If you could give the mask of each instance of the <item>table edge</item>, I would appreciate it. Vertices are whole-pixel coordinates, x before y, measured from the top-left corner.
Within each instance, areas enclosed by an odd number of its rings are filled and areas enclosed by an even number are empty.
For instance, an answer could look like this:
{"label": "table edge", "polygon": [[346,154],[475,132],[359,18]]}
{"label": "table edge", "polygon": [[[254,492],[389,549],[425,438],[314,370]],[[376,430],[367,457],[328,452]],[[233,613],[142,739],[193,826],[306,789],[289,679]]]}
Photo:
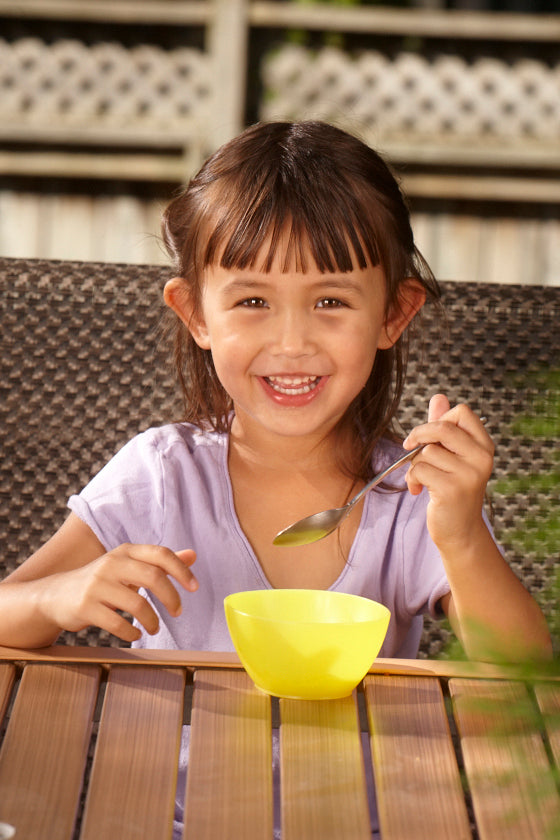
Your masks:
{"label": "table edge", "polygon": [[[105,665],[138,665],[168,667],[185,667],[189,669],[206,668],[227,668],[240,669],[242,665],[236,653],[223,651],[167,650],[55,645],[39,649],[25,649],[0,646],[0,662],[51,663],[64,663],[69,664],[94,662]],[[398,659],[380,658],[375,661],[368,671],[368,675],[383,674],[406,675],[433,677],[464,677],[560,681],[560,668],[557,662],[517,664],[497,664],[484,662],[418,659]]]}

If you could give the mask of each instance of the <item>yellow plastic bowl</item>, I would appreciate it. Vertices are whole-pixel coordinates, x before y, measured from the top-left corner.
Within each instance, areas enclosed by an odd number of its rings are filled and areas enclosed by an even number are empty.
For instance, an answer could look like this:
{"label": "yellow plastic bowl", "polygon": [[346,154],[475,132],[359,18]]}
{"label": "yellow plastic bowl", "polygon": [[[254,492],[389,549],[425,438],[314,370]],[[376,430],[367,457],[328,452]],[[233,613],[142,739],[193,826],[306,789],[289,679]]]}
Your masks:
{"label": "yellow plastic bowl", "polygon": [[258,688],[271,695],[301,699],[333,699],[349,695],[366,673],[378,654],[386,634],[390,617],[390,611],[381,604],[359,596],[322,590],[272,589],[239,592],[226,597],[224,601],[225,614],[232,641],[244,667]]}

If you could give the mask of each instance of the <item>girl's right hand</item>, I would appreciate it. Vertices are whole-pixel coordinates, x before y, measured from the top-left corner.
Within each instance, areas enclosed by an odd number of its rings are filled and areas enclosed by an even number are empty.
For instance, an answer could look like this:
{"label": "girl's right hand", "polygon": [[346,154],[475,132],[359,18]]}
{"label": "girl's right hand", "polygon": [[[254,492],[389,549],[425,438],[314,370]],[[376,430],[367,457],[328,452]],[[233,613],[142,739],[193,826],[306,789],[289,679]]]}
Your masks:
{"label": "girl's right hand", "polygon": [[40,606],[45,618],[65,630],[78,631],[89,625],[100,627],[127,642],[132,642],[141,637],[141,631],[116,611],[121,610],[129,614],[139,622],[149,634],[155,634],[159,626],[157,614],[147,600],[137,591],[142,587],[149,590],[174,617],[181,613],[181,600],[177,589],[170,577],[188,591],[195,591],[199,585],[190,569],[196,558],[195,552],[189,549],[176,552],[157,545],[124,544],[79,568],[53,574],[43,579]]}

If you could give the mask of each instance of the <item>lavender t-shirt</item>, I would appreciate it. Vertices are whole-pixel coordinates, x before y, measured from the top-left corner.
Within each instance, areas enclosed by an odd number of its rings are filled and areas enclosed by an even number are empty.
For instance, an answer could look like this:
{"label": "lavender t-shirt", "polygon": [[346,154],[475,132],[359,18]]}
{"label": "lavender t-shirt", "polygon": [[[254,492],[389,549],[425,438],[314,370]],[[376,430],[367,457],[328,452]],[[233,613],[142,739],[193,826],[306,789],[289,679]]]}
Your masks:
{"label": "lavender t-shirt", "polygon": [[[181,591],[182,614],[173,619],[155,598],[148,595],[160,618],[160,629],[155,636],[144,634],[136,646],[158,649],[233,650],[222,607],[225,596],[235,591],[272,588],[237,519],[228,469],[228,437],[200,430],[190,424],[175,424],[147,430],[129,441],[80,493],[69,498],[69,507],[91,528],[107,551],[125,542],[162,545],[174,550],[193,548],[198,555],[193,570],[200,584],[196,593]],[[392,613],[389,628],[380,656],[414,658],[417,654],[424,613],[436,614],[439,599],[450,590],[439,554],[428,533],[426,523],[427,491],[415,497],[406,490],[399,492],[372,492],[366,495],[361,522],[345,566],[330,590],[356,594],[384,603]],[[376,454],[376,467],[382,468],[402,452],[395,444],[383,443]],[[402,483],[404,472],[393,481]]]}

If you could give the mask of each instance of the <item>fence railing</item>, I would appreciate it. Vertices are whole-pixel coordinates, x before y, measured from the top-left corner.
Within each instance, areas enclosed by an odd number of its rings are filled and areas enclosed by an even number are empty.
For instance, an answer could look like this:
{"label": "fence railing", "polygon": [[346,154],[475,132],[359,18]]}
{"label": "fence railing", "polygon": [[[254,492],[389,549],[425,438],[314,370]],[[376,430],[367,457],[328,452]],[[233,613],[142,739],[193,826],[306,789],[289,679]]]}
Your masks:
{"label": "fence railing", "polygon": [[[351,8],[242,0],[80,0],[0,0],[0,14],[55,19],[101,20],[107,23],[154,23],[205,29],[205,48],[167,48],[153,44],[127,47],[115,42],[88,45],[73,39],[49,43],[33,37],[0,42],[0,138],[13,145],[0,156],[0,171],[7,173],[50,173],[84,177],[122,177],[181,181],[209,151],[242,129],[246,111],[248,47],[252,30],[259,28],[322,30],[362,34],[412,36],[432,42],[453,38],[456,51],[465,41],[554,43],[560,41],[560,15],[543,16],[357,7]],[[487,183],[485,192],[507,199],[532,197],[539,201],[552,201],[560,183],[527,178],[527,170],[548,170],[548,176],[560,167],[560,68],[528,57],[511,62],[489,55],[470,61],[429,46],[430,57],[407,49],[385,56],[378,48],[361,50],[357,56],[331,49],[317,51],[287,47],[275,52],[262,69],[265,96],[260,115],[298,118],[320,116],[362,131],[396,162],[523,169],[522,181]],[[416,178],[410,181],[414,193],[474,194],[473,181]],[[62,144],[75,154],[29,149],[29,144]],[[100,146],[103,155],[84,152],[82,146]],[[25,152],[12,146],[26,143]]]}
{"label": "fence railing", "polygon": [[[247,120],[250,90],[259,85],[263,92],[254,118],[324,118],[357,132],[381,151],[400,171],[405,190],[412,198],[503,203],[504,208],[530,203],[548,206],[545,253],[553,252],[560,193],[560,63],[555,49],[560,40],[560,15],[535,15],[373,7],[347,7],[241,0],[0,0],[0,20],[63,22],[65,33],[83,25],[168,28],[179,34],[170,45],[154,38],[148,43],[122,43],[117,38],[41,37],[41,27],[30,37],[0,35],[0,177],[83,179],[169,185],[184,182],[212,150],[242,129]],[[353,49],[294,46],[284,35],[293,29],[315,34],[336,33],[352,41]],[[268,37],[265,59],[254,60],[254,41]],[[200,35],[196,47],[179,35],[195,30]]]}

